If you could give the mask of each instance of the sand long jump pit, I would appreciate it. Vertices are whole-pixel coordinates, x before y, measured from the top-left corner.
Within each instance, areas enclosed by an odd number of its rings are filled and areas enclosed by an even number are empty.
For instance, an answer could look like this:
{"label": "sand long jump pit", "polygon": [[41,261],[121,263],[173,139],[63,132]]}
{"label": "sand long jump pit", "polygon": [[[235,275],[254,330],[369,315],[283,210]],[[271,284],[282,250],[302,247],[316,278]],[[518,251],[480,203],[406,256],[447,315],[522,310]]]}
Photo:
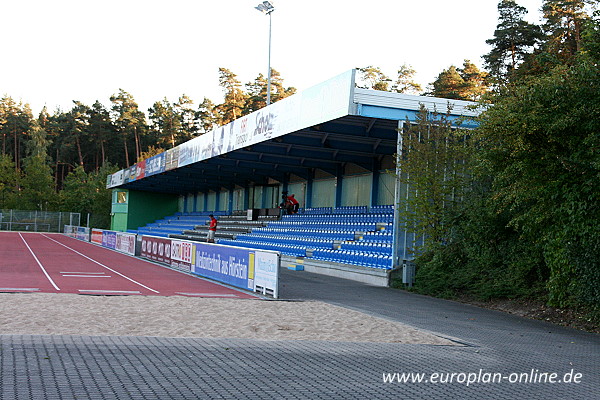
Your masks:
{"label": "sand long jump pit", "polygon": [[0,334],[123,336],[181,337],[194,338],[230,338],[272,340],[317,340],[347,342],[369,342],[444,345],[458,345],[453,341],[413,327],[318,301],[292,301],[251,300],[173,296],[168,297],[152,296],[89,296],[73,294],[33,293],[2,293],[0,297]]}

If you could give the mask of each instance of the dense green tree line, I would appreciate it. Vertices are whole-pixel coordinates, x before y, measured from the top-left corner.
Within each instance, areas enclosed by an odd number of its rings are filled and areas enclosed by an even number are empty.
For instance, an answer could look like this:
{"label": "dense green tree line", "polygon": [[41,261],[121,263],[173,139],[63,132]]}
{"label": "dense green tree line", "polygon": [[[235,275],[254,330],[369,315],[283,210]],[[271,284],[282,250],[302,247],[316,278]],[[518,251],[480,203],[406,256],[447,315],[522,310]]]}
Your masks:
{"label": "dense green tree line", "polygon": [[[147,113],[140,109],[132,94],[121,89],[110,97],[110,106],[106,107],[98,100],[91,106],[75,100],[70,110],[56,110],[52,115],[45,107],[37,118],[40,128],[44,130],[49,143],[46,149],[57,187],[61,189],[65,176],[80,165],[87,171],[95,171],[108,162],[123,168],[133,164],[147,151],[154,152],[174,147],[196,136],[265,106],[267,81],[261,73],[255,80],[243,86],[234,73],[227,69],[220,68],[219,84],[224,90],[224,101],[219,105],[206,98],[198,106],[185,94],[174,101],[165,98],[154,103]],[[27,155],[26,143],[32,139],[35,118],[28,104],[17,103],[8,95],[0,99],[0,132],[2,136],[2,155],[9,156],[17,170],[23,170],[23,161]],[[295,93],[295,88],[284,86],[280,74],[272,69],[272,97],[274,102]]]}
{"label": "dense green tree line", "polygon": [[[417,289],[423,293],[445,296],[470,295],[480,298],[535,297],[558,307],[585,307],[598,322],[600,313],[600,14],[586,7],[586,1],[545,0],[542,9],[545,23],[538,27],[522,21],[524,9],[511,0],[502,0],[499,4],[500,19],[494,38],[488,41],[494,48],[485,56],[491,89],[482,100],[494,104],[481,114],[479,127],[469,132],[444,129],[433,150],[430,144],[418,155],[408,147],[402,161],[408,169],[431,164],[440,157],[439,147],[449,148],[448,143],[461,143],[466,151],[461,154],[459,176],[469,178],[457,184],[449,178],[455,166],[422,171],[427,176],[415,182],[421,192],[442,193],[438,197],[430,196],[424,206],[412,200],[406,214],[427,223],[414,224],[415,230],[431,239],[417,259]],[[413,126],[402,134],[407,137],[425,133],[440,122],[429,121],[426,127]],[[448,188],[461,190],[462,202],[450,202]]]}
{"label": "dense green tree line", "polygon": [[[230,70],[221,67],[219,82],[224,92],[224,102],[215,105],[209,98],[197,106],[185,94],[173,102],[166,98],[154,103],[147,113],[141,110],[131,94],[122,89],[110,97],[110,106],[106,107],[99,100],[90,106],[75,100],[70,110],[57,110],[51,115],[45,107],[36,118],[27,104],[17,103],[9,95],[0,99],[0,132],[2,136],[2,151],[0,155],[0,208],[11,208],[41,210],[64,210],[109,216],[110,196],[105,188],[106,176],[139,160],[176,146],[196,136],[265,106],[267,81],[262,74],[244,86]],[[278,101],[296,92],[293,87],[284,87],[282,78],[276,70],[272,70],[272,101]],[[108,219],[104,218],[101,224],[106,225]]]}

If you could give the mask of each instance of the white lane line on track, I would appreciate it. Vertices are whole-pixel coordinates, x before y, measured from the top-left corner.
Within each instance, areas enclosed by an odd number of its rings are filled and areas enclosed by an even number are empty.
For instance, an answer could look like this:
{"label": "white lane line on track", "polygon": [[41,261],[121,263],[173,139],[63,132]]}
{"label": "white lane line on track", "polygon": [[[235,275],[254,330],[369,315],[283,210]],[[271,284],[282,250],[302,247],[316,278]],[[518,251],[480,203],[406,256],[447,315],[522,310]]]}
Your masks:
{"label": "white lane line on track", "polygon": [[224,294],[204,293],[192,293],[176,292],[176,294],[187,296],[206,297],[239,297],[235,294]]}
{"label": "white lane line on track", "polygon": [[137,291],[129,291],[109,290],[79,290],[79,292],[84,293],[105,293],[103,294],[111,293],[130,294],[141,294],[141,292]]}
{"label": "white lane line on track", "polygon": [[0,288],[0,291],[38,291],[41,289],[37,288]]}
{"label": "white lane line on track", "polygon": [[30,247],[21,234],[20,232],[19,235],[22,240],[25,244],[28,249],[47,278],[53,286],[57,291],[60,291],[60,289],[55,283],[49,275],[39,260]]}
{"label": "white lane line on track", "polygon": [[111,278],[111,276],[107,275],[75,275],[71,274],[67,275],[64,274],[61,276],[66,277],[70,277],[89,278]]}
{"label": "white lane line on track", "polygon": [[55,242],[60,245],[91,261],[124,278],[138,285],[155,293],[159,293],[159,292],[144,285],[136,281],[117,271],[116,271],[105,265],[73,249],[66,245],[49,237],[44,234],[41,235],[45,237],[50,240]]}
{"label": "white lane line on track", "polygon": [[103,275],[106,273],[102,272],[82,272],[76,271],[74,272],[60,272],[60,274],[74,274],[91,275]]}

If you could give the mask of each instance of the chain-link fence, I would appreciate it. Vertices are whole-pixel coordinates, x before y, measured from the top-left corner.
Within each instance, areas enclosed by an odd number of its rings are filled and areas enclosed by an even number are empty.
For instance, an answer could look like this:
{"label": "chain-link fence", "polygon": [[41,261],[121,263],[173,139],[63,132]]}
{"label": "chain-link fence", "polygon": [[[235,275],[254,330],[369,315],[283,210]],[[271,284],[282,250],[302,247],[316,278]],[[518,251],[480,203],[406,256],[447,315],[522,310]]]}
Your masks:
{"label": "chain-link fence", "polygon": [[0,212],[0,230],[17,231],[46,232],[64,232],[64,225],[73,225],[80,226],[82,221],[80,213],[60,212],[34,211],[12,210],[6,210],[2,209]]}

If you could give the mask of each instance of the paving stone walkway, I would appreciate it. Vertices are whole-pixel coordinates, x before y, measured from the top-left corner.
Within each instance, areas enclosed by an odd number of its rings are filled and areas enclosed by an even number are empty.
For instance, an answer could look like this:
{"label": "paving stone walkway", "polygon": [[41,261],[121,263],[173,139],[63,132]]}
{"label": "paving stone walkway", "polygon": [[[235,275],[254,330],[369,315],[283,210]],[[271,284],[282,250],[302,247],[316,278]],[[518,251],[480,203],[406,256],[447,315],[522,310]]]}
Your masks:
{"label": "paving stone walkway", "polygon": [[[466,305],[304,272],[283,270],[281,293],[284,299],[324,301],[415,326],[462,342],[459,346],[414,345],[387,343],[352,343],[317,341],[268,341],[233,339],[179,339],[175,338],[0,335],[0,399],[69,399],[443,399],[600,399],[600,336]],[[400,382],[395,374],[408,373],[421,382]],[[555,372],[557,383],[539,383],[547,379]],[[580,382],[562,383],[565,378]],[[386,383],[383,376],[395,380]]]}

